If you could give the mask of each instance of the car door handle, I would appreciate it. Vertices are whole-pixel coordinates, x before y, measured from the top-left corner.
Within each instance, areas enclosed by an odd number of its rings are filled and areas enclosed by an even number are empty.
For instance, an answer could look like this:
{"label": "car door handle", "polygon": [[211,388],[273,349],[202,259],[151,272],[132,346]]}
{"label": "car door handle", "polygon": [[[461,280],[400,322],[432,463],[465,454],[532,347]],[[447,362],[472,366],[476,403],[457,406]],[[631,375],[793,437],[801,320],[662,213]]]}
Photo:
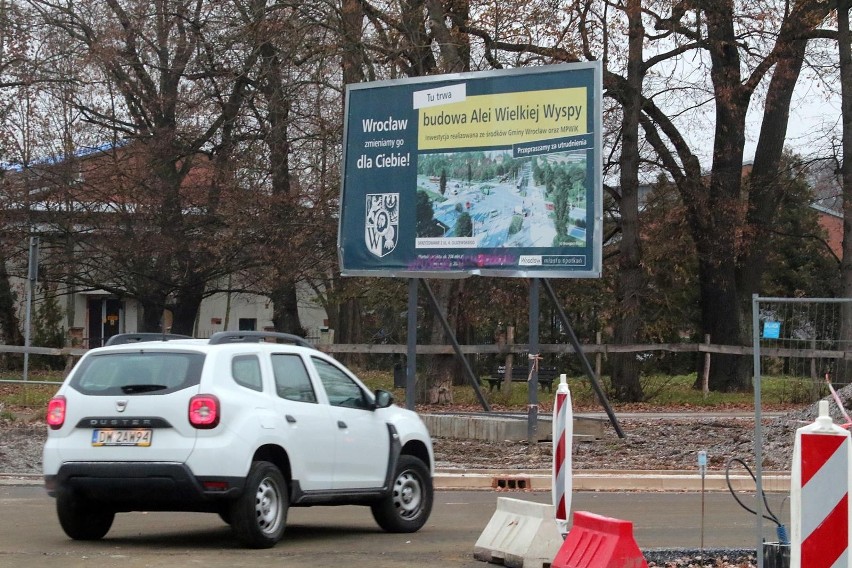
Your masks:
{"label": "car door handle", "polygon": [[285,418],[288,423],[296,423],[297,421],[295,417],[291,415],[287,414],[286,416],[285,414]]}
{"label": "car door handle", "polygon": [[347,424],[344,422],[339,420],[337,423],[338,427],[341,429],[345,429],[347,428]]}

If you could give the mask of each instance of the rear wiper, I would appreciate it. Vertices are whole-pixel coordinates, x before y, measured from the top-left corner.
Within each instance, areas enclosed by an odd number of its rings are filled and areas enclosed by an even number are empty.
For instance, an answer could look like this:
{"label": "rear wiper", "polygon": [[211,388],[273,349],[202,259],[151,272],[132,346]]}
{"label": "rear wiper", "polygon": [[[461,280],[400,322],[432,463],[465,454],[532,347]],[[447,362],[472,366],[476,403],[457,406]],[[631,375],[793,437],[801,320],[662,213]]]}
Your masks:
{"label": "rear wiper", "polygon": [[148,392],[167,389],[169,387],[165,385],[153,384],[138,384],[134,385],[126,385],[121,387],[122,392],[126,394],[132,394],[144,392]]}

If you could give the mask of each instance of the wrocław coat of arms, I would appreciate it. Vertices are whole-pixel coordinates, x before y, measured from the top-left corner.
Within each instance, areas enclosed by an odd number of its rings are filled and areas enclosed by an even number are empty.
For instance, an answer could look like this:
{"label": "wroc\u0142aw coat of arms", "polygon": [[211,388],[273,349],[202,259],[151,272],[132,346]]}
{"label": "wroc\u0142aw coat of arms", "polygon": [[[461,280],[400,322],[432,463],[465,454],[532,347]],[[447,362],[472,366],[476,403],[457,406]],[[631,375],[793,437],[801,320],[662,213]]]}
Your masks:
{"label": "wroc\u0142aw coat of arms", "polygon": [[399,211],[399,193],[385,193],[381,194],[366,194],[365,242],[369,251],[378,257],[383,257],[394,250],[398,241]]}

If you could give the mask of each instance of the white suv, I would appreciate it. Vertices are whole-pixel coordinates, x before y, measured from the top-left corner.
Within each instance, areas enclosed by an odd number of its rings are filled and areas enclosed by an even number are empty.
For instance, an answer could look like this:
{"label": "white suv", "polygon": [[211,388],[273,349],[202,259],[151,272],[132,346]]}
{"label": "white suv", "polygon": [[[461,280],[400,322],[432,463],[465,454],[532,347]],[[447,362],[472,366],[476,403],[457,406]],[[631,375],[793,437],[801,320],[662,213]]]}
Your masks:
{"label": "white suv", "polygon": [[56,499],[59,522],[68,537],[84,540],[100,539],[109,531],[117,511],[193,511],[218,513],[245,546],[256,548],[272,547],[282,538],[289,506],[360,504],[370,506],[375,520],[387,532],[414,532],[424,526],[433,504],[433,451],[429,433],[416,413],[394,406],[391,393],[379,390],[372,394],[347,368],[297,336],[266,332],[220,332],[205,340],[155,334],[125,334],[113,337],[105,347],[91,350],[83,356],[49,404],[47,418],[49,429],[43,457],[46,491]]}

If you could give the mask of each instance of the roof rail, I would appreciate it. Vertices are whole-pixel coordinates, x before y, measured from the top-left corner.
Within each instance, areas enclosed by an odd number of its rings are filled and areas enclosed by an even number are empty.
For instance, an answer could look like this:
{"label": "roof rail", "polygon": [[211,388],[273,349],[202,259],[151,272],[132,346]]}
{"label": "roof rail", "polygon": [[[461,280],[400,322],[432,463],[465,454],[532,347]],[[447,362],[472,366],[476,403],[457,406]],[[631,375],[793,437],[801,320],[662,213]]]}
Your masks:
{"label": "roof rail", "polygon": [[182,339],[192,339],[191,336],[176,334],[164,333],[151,333],[129,333],[117,334],[110,337],[105,344],[105,346],[129,344],[142,342],[163,341]]}
{"label": "roof rail", "polygon": [[252,342],[261,342],[267,339],[273,339],[303,347],[311,348],[315,349],[314,345],[303,338],[296,335],[278,332],[260,331],[221,331],[210,335],[209,344],[214,345],[229,343]]}

